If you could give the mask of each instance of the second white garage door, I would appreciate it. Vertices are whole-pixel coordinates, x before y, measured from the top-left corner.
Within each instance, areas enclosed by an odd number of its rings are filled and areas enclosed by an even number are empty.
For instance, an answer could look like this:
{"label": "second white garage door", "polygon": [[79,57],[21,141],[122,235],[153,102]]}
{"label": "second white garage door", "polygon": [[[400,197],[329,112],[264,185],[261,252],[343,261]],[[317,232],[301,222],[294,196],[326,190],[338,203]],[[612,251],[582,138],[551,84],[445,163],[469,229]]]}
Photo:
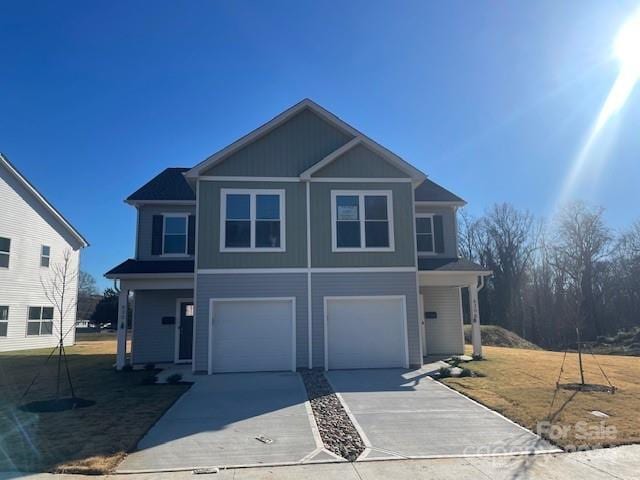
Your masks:
{"label": "second white garage door", "polygon": [[263,298],[261,299],[212,299],[210,305],[211,312],[210,349],[210,373],[233,372],[276,371],[295,370],[295,300],[291,298]]}
{"label": "second white garage door", "polygon": [[325,369],[394,368],[408,368],[406,317],[406,300],[404,296],[372,296],[368,297],[325,297]]}

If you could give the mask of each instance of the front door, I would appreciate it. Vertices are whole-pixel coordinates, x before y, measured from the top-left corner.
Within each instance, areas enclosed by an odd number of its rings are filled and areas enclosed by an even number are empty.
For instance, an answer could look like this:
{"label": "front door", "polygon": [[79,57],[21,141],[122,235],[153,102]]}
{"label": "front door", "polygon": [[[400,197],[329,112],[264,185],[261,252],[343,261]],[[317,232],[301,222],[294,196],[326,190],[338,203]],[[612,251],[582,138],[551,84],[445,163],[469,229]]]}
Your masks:
{"label": "front door", "polygon": [[180,302],[179,309],[180,313],[178,331],[178,354],[177,361],[182,362],[190,362],[192,359],[193,333],[193,326],[194,306],[192,301],[186,301],[184,302]]}

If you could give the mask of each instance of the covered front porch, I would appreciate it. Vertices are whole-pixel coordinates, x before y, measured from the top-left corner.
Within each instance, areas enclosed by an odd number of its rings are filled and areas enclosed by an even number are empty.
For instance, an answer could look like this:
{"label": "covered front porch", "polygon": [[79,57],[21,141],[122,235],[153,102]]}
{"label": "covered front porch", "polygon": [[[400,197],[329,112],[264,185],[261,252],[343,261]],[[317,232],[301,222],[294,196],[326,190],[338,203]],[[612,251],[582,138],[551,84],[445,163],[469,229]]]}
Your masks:
{"label": "covered front porch", "polygon": [[439,357],[443,358],[452,355],[460,355],[464,353],[464,321],[463,290],[468,288],[468,300],[472,333],[473,355],[482,357],[482,347],[480,329],[480,316],[478,300],[478,293],[484,286],[485,279],[491,272],[474,263],[462,258],[419,258],[418,284],[421,315],[420,322],[423,357],[428,360]]}
{"label": "covered front porch", "polygon": [[[169,363],[183,364],[192,363],[193,350],[194,300],[194,287],[193,262],[177,262],[173,261],[155,262],[148,262],[129,260],[106,274],[107,278],[119,280],[116,369],[122,369],[126,364],[137,365]],[[132,311],[131,329],[127,328],[127,317],[130,310]],[[150,272],[145,270],[161,268],[174,271]]]}

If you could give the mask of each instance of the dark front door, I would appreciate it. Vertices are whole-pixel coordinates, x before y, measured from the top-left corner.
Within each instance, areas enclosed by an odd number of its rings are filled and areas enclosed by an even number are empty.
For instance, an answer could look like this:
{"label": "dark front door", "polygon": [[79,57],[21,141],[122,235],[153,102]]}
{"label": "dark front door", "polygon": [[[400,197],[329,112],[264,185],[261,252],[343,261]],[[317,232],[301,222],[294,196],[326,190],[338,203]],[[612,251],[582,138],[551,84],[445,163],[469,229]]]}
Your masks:
{"label": "dark front door", "polygon": [[192,361],[193,330],[193,315],[194,307],[192,302],[181,302],[180,307],[179,341],[179,352],[178,359],[181,361]]}

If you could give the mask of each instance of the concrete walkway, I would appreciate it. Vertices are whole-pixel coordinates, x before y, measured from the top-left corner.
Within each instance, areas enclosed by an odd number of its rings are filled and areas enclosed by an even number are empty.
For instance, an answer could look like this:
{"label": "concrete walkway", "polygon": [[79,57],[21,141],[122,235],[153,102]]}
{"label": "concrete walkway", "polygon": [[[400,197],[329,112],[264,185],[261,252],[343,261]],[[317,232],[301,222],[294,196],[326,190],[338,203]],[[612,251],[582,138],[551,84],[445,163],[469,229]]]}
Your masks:
{"label": "concrete walkway", "polygon": [[121,473],[152,472],[218,466],[232,467],[239,466],[288,464],[322,460],[334,461],[335,457],[324,451],[307,398],[306,391],[298,373],[272,373],[223,374],[197,377],[194,384],[163,416],[139,442],[137,451],[127,456],[117,469]]}
{"label": "concrete walkway", "polygon": [[23,478],[30,480],[190,480],[196,478],[200,480],[292,480],[304,478],[310,480],[386,480],[390,479],[493,480],[561,480],[577,478],[581,480],[636,480],[640,478],[639,462],[640,456],[640,445],[629,446],[578,453],[505,457],[459,458],[421,460],[404,460],[270,467],[222,470],[218,473],[193,476],[193,472],[178,472],[124,475],[113,475],[104,477],[42,474],[23,476],[0,473],[0,480]]}
{"label": "concrete walkway", "polygon": [[395,369],[371,370],[332,371],[325,374],[348,411],[367,448],[358,460],[375,460],[397,458],[435,458],[439,457],[559,452],[559,450],[536,435],[498,414],[430,378],[425,369],[410,371]]}

